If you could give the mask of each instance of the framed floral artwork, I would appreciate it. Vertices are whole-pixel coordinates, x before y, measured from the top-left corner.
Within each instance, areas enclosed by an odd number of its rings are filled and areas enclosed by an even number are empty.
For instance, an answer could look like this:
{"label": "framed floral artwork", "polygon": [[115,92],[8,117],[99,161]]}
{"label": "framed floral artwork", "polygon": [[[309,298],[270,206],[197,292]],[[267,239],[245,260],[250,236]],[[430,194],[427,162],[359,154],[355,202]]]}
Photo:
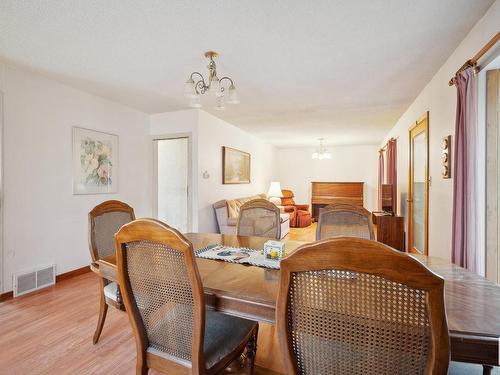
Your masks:
{"label": "framed floral artwork", "polygon": [[118,136],[116,135],[78,127],[73,127],[73,194],[87,194],[110,193],[116,193],[118,189]]}

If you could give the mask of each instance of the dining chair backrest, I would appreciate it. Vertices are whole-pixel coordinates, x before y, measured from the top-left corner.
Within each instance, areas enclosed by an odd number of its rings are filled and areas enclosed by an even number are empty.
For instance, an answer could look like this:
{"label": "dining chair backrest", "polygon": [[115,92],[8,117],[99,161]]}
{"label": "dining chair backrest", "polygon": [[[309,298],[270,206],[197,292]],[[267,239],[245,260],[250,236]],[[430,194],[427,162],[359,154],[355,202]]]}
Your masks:
{"label": "dining chair backrest", "polygon": [[93,208],[88,214],[89,224],[89,246],[91,257],[93,262],[115,253],[115,243],[114,236],[121,226],[134,220],[135,216],[133,208],[123,202],[115,200],[108,200]]}
{"label": "dining chair backrest", "polygon": [[286,374],[292,375],[341,374],[375,374],[380,375],[407,374],[446,375],[449,362],[449,339],[444,301],[444,280],[414,258],[375,241],[346,237],[340,237],[305,245],[280,261],[280,284],[278,296],[276,317],[279,340]]}
{"label": "dining chair backrest", "polygon": [[241,207],[237,225],[237,234],[241,236],[253,236],[274,238],[279,240],[281,237],[281,220],[279,207],[265,199],[256,199],[245,203]]}
{"label": "dining chair backrest", "polygon": [[138,359],[145,358],[147,350],[157,350],[174,362],[197,369],[196,373],[203,373],[203,341],[205,326],[205,305],[203,288],[196,263],[192,244],[176,230],[161,222],[153,219],[139,219],[123,226],[116,235],[116,246],[119,282],[122,290],[125,306],[135,335]]}
{"label": "dining chair backrest", "polygon": [[322,210],[337,209],[352,209],[358,207],[359,209],[359,206],[346,202],[337,202],[339,203],[330,204],[322,208],[320,208],[320,213]]}
{"label": "dining chair backrest", "polygon": [[316,240],[342,236],[363,238],[368,239],[374,239],[373,227],[371,213],[363,207],[358,207],[345,204],[333,205],[320,209],[318,223],[316,233]]}

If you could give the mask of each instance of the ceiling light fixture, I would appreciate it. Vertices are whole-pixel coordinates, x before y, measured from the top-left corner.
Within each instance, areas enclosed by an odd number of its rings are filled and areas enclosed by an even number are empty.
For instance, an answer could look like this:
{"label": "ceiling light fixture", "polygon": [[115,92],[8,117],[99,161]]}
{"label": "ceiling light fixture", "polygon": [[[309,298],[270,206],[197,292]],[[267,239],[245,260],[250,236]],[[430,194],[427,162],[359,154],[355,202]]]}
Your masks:
{"label": "ceiling light fixture", "polygon": [[331,153],[325,148],[323,144],[324,138],[319,138],[319,147],[312,155],[312,159],[316,159],[320,160],[327,159],[331,159],[332,157]]}
{"label": "ceiling light fixture", "polygon": [[[198,72],[193,72],[185,84],[185,96],[190,99],[189,105],[193,108],[201,108],[200,96],[208,92],[214,95],[216,99],[215,109],[220,110],[225,110],[225,103],[234,104],[238,104],[239,102],[235,85],[232,79],[226,76],[219,79],[217,76],[216,65],[214,59],[219,55],[213,51],[208,51],[203,55],[210,60],[207,67],[209,71],[208,84],[206,82],[202,74]],[[225,99],[225,95],[226,89],[222,83],[227,82],[230,84],[227,88],[227,99]]]}

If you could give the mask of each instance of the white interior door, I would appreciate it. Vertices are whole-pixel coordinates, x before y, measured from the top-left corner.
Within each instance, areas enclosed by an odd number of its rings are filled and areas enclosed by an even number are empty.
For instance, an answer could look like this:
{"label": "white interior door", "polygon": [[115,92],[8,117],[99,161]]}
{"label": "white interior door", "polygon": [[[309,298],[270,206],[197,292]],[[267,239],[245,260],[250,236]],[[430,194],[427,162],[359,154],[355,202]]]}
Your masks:
{"label": "white interior door", "polygon": [[183,233],[187,232],[190,228],[189,175],[189,137],[181,137],[183,138],[154,139],[155,175],[155,205],[154,210],[157,218]]}

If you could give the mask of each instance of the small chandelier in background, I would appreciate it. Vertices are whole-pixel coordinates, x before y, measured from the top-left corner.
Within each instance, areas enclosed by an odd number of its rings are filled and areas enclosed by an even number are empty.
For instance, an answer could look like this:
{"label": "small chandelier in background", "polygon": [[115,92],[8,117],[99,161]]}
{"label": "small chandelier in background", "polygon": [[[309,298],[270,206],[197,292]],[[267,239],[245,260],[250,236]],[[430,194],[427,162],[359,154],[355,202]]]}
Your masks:
{"label": "small chandelier in background", "polygon": [[[215,59],[218,55],[215,51],[207,51],[204,56],[210,60],[207,67],[209,71],[208,84],[205,80],[202,74],[198,72],[193,72],[185,84],[185,96],[190,99],[189,105],[193,108],[201,108],[200,96],[208,92],[213,94],[215,96],[216,104],[215,109],[220,110],[225,109],[225,103],[234,104],[238,104],[239,102],[235,86],[233,80],[226,76],[219,79],[217,75]],[[229,85],[227,89],[227,97],[225,99],[226,89],[222,84],[227,81]]]}
{"label": "small chandelier in background", "polygon": [[332,157],[331,153],[325,148],[323,144],[324,138],[319,138],[319,147],[312,155],[312,159],[317,159],[321,160],[326,159],[331,159]]}

